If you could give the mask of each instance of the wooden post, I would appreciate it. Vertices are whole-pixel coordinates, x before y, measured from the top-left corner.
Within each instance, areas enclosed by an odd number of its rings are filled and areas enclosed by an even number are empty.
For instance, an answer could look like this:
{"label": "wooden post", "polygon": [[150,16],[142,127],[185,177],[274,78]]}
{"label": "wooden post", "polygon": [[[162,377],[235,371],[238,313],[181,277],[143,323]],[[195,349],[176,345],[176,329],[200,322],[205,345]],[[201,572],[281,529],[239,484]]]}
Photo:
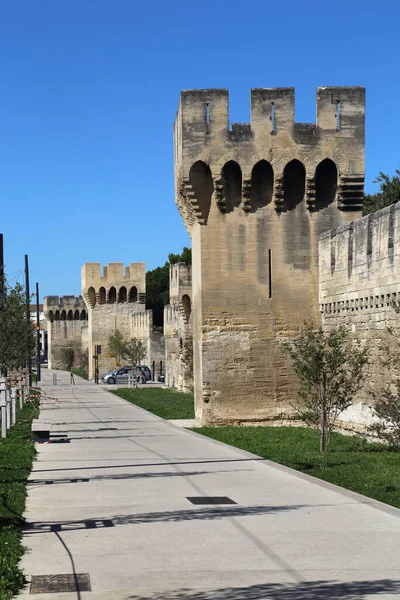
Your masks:
{"label": "wooden post", "polygon": [[1,422],[1,436],[6,439],[7,436],[7,411],[6,404],[7,406],[6,395],[6,378],[2,377],[4,378],[0,378],[0,400]]}

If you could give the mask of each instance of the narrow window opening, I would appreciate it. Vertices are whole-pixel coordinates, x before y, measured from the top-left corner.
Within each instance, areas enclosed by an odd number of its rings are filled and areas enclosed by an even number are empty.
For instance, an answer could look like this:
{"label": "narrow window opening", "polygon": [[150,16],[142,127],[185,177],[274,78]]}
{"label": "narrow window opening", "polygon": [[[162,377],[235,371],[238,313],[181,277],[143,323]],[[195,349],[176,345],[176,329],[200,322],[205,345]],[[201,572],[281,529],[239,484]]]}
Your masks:
{"label": "narrow window opening", "polygon": [[206,103],[205,106],[205,118],[207,127],[207,131],[208,130],[210,122],[210,116],[209,103]]}
{"label": "narrow window opening", "polygon": [[337,101],[336,105],[336,131],[340,131],[341,121],[341,108],[340,101]]}
{"label": "narrow window opening", "polygon": [[270,248],[268,251],[268,266],[269,286],[269,298],[272,298],[272,252]]}
{"label": "narrow window opening", "polygon": [[275,131],[275,106],[273,101],[271,104],[271,118],[270,116],[271,122],[271,133],[274,133]]}

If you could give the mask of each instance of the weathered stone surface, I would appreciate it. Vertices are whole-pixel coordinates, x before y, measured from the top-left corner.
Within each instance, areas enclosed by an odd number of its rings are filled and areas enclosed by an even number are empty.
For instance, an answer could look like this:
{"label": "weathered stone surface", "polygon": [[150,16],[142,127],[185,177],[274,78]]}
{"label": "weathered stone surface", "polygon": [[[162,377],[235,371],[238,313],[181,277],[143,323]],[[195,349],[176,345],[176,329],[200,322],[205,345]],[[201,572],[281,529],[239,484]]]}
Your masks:
{"label": "weathered stone surface", "polygon": [[371,408],[372,398],[369,392],[370,388],[381,384],[384,376],[380,360],[384,347],[389,341],[388,329],[391,329],[397,338],[400,334],[399,314],[395,309],[400,301],[400,202],[378,212],[357,220],[347,225],[330,230],[321,236],[319,244],[319,300],[323,327],[328,329],[341,324],[346,326],[352,331],[357,342],[368,346],[370,353],[370,361],[365,380],[366,384],[358,395],[353,406],[344,413],[341,418],[347,426],[353,429],[361,429],[372,422],[373,412]]}

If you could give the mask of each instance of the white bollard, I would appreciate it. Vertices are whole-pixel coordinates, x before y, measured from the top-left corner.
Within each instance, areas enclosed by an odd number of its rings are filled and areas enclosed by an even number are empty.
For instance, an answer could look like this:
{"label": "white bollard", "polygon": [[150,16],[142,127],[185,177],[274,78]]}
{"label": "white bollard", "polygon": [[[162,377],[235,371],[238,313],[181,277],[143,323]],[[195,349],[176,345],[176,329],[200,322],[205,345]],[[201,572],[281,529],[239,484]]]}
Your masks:
{"label": "white bollard", "polygon": [[6,388],[6,378],[0,378],[0,400],[1,422],[1,435],[3,438],[7,438],[7,411]]}
{"label": "white bollard", "polygon": [[14,425],[16,424],[16,409],[17,405],[16,398],[16,390],[15,386],[10,388],[11,406],[11,424]]}
{"label": "white bollard", "polygon": [[6,400],[7,420],[7,428],[8,430],[11,426],[11,401],[10,390],[9,379],[5,377],[6,383]]}
{"label": "white bollard", "polygon": [[20,373],[18,373],[17,378],[17,382],[16,389],[19,406],[20,409],[22,409],[24,402],[23,394],[22,381],[22,377]]}

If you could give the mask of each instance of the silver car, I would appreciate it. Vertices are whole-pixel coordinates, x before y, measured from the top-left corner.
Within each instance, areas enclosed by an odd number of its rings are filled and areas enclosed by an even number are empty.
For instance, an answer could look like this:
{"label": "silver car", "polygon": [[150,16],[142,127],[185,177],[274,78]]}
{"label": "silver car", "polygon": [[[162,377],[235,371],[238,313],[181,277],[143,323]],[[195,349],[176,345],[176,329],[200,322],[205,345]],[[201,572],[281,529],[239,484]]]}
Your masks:
{"label": "silver car", "polygon": [[[129,375],[132,371],[132,367],[121,367],[110,372],[103,374],[101,379],[103,383],[109,384],[122,383],[129,383]],[[146,383],[146,377],[142,374],[140,370],[136,370],[136,381],[142,383]]]}

